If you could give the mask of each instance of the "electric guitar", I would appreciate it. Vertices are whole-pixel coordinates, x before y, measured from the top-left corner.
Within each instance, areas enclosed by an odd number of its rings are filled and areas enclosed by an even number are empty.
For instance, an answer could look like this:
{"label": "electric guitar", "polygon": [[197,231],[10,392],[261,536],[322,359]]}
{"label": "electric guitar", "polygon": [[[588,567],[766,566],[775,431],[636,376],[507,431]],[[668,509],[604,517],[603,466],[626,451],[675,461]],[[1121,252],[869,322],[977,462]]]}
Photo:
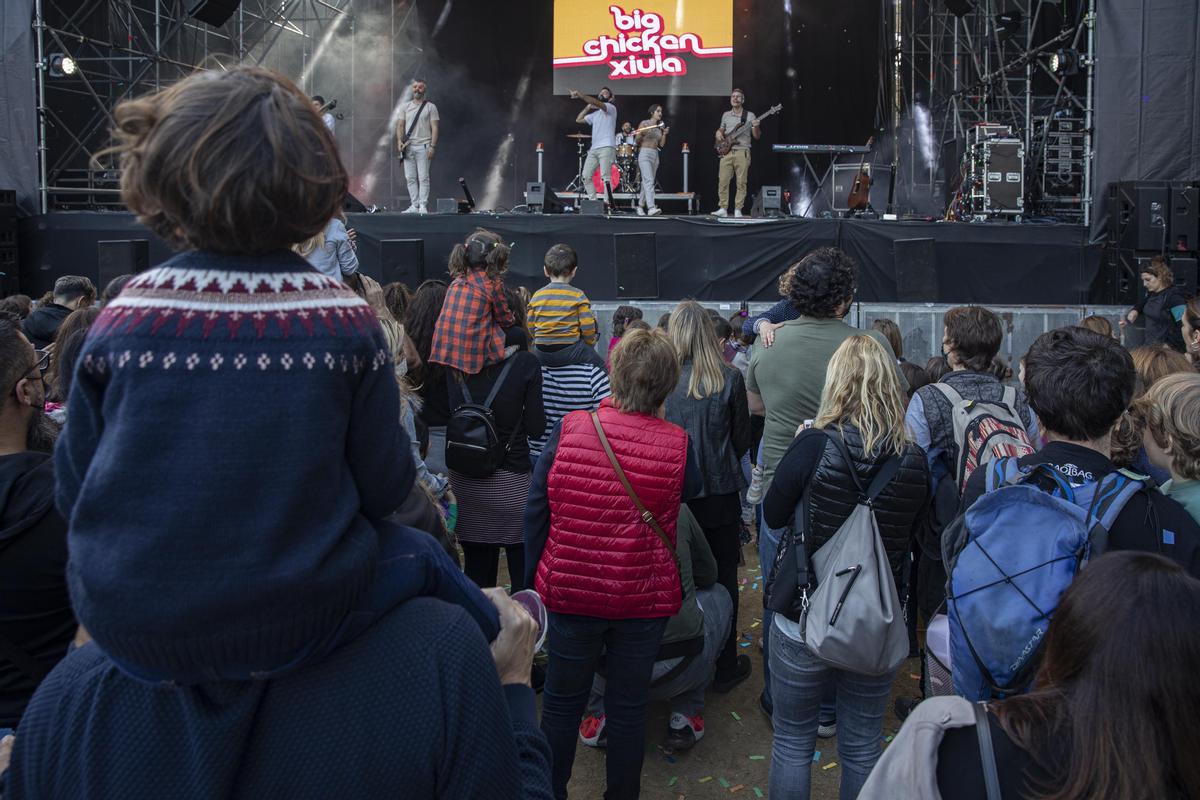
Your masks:
{"label": "electric guitar", "polygon": [[[724,139],[720,139],[715,143],[714,148],[719,156],[725,156],[732,150],[734,137],[738,134],[747,123],[742,121],[731,131],[726,132]],[[755,121],[759,122],[782,110],[782,104],[777,104],[761,115],[757,117]]]}

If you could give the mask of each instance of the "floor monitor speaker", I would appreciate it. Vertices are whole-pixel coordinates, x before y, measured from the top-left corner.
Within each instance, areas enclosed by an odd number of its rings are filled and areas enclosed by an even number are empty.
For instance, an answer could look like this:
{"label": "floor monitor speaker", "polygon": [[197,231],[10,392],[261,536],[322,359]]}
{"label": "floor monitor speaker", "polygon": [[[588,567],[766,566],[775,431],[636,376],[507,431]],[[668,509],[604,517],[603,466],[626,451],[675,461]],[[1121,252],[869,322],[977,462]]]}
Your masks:
{"label": "floor monitor speaker", "polygon": [[134,239],[132,240],[102,240],[97,242],[98,250],[97,290],[101,292],[111,280],[122,275],[135,274],[145,271],[149,266],[149,239]]}

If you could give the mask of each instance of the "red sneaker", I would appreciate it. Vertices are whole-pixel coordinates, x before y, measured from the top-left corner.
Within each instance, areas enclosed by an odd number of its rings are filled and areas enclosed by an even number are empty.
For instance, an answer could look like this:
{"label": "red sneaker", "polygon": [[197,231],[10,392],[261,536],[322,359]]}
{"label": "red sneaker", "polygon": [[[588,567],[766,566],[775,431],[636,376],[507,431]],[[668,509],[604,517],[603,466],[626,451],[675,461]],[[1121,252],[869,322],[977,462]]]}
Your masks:
{"label": "red sneaker", "polygon": [[579,727],[579,735],[582,742],[585,746],[603,748],[607,745],[606,724],[605,715],[588,714],[582,721]]}

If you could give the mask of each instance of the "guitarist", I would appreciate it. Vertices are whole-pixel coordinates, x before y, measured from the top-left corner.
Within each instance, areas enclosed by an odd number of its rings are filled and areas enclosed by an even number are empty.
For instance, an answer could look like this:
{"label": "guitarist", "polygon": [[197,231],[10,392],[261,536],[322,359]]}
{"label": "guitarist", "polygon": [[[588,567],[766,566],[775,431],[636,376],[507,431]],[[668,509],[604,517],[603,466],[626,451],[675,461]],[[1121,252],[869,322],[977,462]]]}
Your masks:
{"label": "guitarist", "polygon": [[404,213],[426,213],[430,187],[430,163],[434,157],[439,134],[439,115],[436,105],[426,100],[426,81],[422,78],[416,78],[411,85],[411,99],[402,105],[396,127],[396,135],[399,154],[402,159],[411,203]]}
{"label": "guitarist", "polygon": [[730,97],[731,108],[723,114],[720,126],[716,132],[718,146],[731,141],[732,149],[720,159],[718,194],[721,204],[712,216],[726,217],[729,203],[729,179],[736,177],[736,192],[733,215],[737,218],[743,217],[742,208],[746,198],[750,155],[751,139],[758,140],[762,135],[756,115],[744,108],[745,94],[739,89],[734,89]]}

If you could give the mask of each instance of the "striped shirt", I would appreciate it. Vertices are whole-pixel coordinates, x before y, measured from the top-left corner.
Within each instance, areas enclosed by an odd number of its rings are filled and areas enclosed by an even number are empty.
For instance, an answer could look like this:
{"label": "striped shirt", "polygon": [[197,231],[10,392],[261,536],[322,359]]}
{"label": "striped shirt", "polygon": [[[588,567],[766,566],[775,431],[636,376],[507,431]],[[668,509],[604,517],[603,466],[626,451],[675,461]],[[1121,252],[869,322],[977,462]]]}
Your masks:
{"label": "striped shirt", "polygon": [[553,281],[532,295],[528,311],[528,320],[535,344],[544,345],[568,344],[581,340],[590,346],[595,344],[598,339],[598,327],[587,296],[579,289],[563,282]]}
{"label": "striped shirt", "polygon": [[529,439],[529,449],[534,458],[539,458],[555,426],[571,411],[595,409],[603,399],[611,394],[608,376],[602,368],[592,363],[580,363],[550,367],[542,365],[542,396],[546,422],[542,437]]}

